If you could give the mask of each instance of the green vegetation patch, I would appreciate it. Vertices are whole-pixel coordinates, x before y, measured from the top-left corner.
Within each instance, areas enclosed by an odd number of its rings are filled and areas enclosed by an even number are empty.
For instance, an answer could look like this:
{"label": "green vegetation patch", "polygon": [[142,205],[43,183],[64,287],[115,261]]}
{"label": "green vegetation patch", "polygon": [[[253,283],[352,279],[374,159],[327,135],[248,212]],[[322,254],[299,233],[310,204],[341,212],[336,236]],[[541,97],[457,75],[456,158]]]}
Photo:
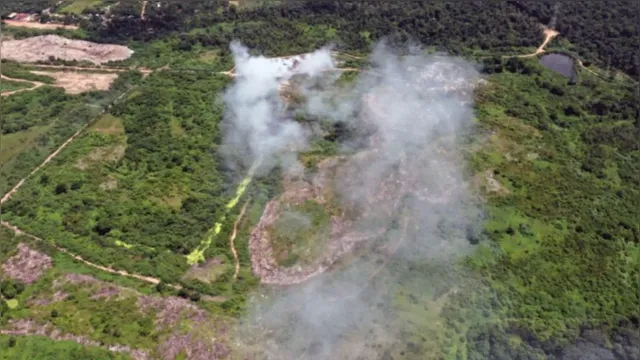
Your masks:
{"label": "green vegetation patch", "polygon": [[[587,76],[573,86],[564,78],[540,66],[536,60],[511,59],[490,70],[489,84],[476,93],[479,127],[486,131],[470,149],[473,170],[482,177],[487,171],[509,191],[500,194],[485,188],[487,218],[483,235],[486,239],[467,263],[471,271],[484,280],[467,291],[461,291],[443,313],[447,322],[445,348],[451,358],[488,358],[498,349],[512,355],[540,356],[544,351],[519,338],[522,328],[539,341],[550,341],[558,347],[574,342],[581,326],[616,326],[633,317],[640,299],[637,292],[638,260],[640,253],[636,205],[640,200],[640,184],[636,175],[640,170],[640,151],[636,140],[640,130],[636,119],[634,89],[626,83],[613,83]],[[489,333],[493,338],[490,347],[482,347],[482,337]]]}
{"label": "green vegetation patch", "polygon": [[1,79],[0,82],[0,92],[4,93],[5,92],[9,92],[28,88],[33,86],[26,82],[16,81]]}
{"label": "green vegetation patch", "polygon": [[[188,266],[186,257],[205,237],[210,226],[226,212],[227,194],[222,186],[224,177],[219,173],[215,147],[219,136],[217,125],[222,113],[221,106],[213,101],[213,95],[227,84],[226,77],[203,73],[191,74],[160,72],[148,76],[132,96],[113,107],[109,113],[97,119],[96,123],[67,147],[56,159],[30,180],[3,209],[5,219],[92,262],[133,272],[157,277],[171,283],[178,283]],[[178,121],[186,136],[174,137],[171,133],[172,122]]]}
{"label": "green vegetation patch", "polygon": [[36,359],[62,360],[75,359],[80,360],[84,359],[88,360],[93,359],[108,359],[121,360],[130,359],[130,357],[124,354],[111,352],[107,350],[91,346],[87,347],[72,341],[55,341],[43,336],[18,336],[0,335],[0,359],[5,360]]}
{"label": "green vegetation patch", "polygon": [[86,9],[101,4],[102,0],[71,0],[71,2],[59,9],[59,13],[66,13],[81,14]]}
{"label": "green vegetation patch", "polygon": [[[32,73],[29,69],[29,67],[15,62],[2,60],[2,74],[8,77],[13,78],[41,82],[47,84],[53,84],[55,81],[55,79],[49,76],[37,74]],[[2,79],[3,84],[7,80]],[[28,82],[24,84],[29,85]]]}
{"label": "green vegetation patch", "polygon": [[292,266],[296,264],[307,264],[312,262],[320,256],[329,237],[331,230],[331,217],[322,204],[312,200],[308,200],[299,205],[285,205],[283,210],[279,217],[269,229],[274,253],[279,264],[283,266]]}

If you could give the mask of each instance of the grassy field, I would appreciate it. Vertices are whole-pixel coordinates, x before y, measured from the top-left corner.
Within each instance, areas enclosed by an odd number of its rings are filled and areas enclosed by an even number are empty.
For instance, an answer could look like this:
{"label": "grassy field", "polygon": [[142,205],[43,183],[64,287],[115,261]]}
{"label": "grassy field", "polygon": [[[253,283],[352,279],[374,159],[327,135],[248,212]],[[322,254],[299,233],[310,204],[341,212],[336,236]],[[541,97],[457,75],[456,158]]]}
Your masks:
{"label": "grassy field", "polygon": [[93,6],[100,5],[102,1],[100,0],[71,0],[69,4],[62,7],[59,11],[61,13],[68,13],[81,14],[83,10]]}

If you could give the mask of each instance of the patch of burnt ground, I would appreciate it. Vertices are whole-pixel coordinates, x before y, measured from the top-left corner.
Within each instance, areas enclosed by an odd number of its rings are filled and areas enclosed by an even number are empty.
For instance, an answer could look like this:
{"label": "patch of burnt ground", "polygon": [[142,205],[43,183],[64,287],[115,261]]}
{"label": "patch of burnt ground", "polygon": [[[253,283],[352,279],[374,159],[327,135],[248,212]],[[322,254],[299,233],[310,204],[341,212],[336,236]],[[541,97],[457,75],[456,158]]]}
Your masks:
{"label": "patch of burnt ground", "polygon": [[52,261],[50,257],[42,253],[32,249],[20,242],[17,247],[18,251],[17,254],[9,258],[2,266],[4,271],[11,279],[19,281],[26,284],[30,284],[34,282],[42,276],[46,270],[52,266]]}

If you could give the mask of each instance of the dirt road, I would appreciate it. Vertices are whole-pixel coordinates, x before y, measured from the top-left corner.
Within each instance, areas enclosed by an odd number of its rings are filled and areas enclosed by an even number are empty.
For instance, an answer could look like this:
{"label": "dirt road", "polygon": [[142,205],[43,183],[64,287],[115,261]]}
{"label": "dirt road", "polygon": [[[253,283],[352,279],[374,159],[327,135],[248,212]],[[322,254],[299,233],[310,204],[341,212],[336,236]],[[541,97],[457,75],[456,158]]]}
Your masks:
{"label": "dirt road", "polygon": [[141,13],[140,16],[141,20],[145,20],[145,13],[148,1],[144,0],[146,1],[142,1]]}
{"label": "dirt road", "polygon": [[545,52],[545,48],[552,39],[559,35],[559,32],[555,31],[555,30],[544,27],[543,29],[543,33],[545,37],[543,41],[539,47],[538,47],[534,53],[526,54],[522,55],[518,55],[518,57],[526,58],[527,57],[532,57],[536,56]]}
{"label": "dirt road", "polygon": [[233,275],[234,280],[237,279],[238,274],[240,268],[239,259],[236,248],[234,242],[237,235],[238,226],[244,215],[249,201],[247,201],[243,206],[239,215],[237,219],[234,224],[233,232],[230,238],[230,247],[234,257],[234,277]]}
{"label": "dirt road", "polygon": [[52,153],[37,167],[33,170],[24,178],[19,181],[9,192],[4,195],[0,201],[0,204],[2,204],[9,200],[14,193],[22,186],[27,179],[33,175],[48,163],[54,158],[70,143],[88,126],[88,122],[78,130],[59,147]]}
{"label": "dirt road", "polygon": [[[162,281],[157,278],[142,275],[134,273],[129,273],[123,270],[119,270],[93,263],[85,259],[78,255],[72,253],[64,248],[58,246],[58,245],[52,244],[57,250],[63,252],[71,257],[75,260],[83,263],[86,265],[105,272],[122,276],[133,278],[148,283],[156,285]],[[46,242],[45,240],[34,235],[30,234],[7,222],[1,220],[0,225],[5,227],[13,231],[18,235],[26,236],[34,240],[39,241]],[[171,288],[178,289],[182,288],[180,285],[168,284]]]}
{"label": "dirt road", "polygon": [[55,23],[45,23],[31,22],[11,20],[4,20],[4,23],[9,26],[16,27],[30,28],[45,29],[54,30],[60,28],[64,29],[75,30],[79,29],[79,27],[74,25],[67,25]]}
{"label": "dirt road", "polygon": [[25,80],[23,79],[11,78],[4,75],[0,74],[1,79],[10,81],[28,83],[33,85],[32,87],[28,88],[24,88],[11,91],[6,91],[1,93],[0,96],[8,96],[25,91],[30,91],[45,85],[44,83],[36,81]]}

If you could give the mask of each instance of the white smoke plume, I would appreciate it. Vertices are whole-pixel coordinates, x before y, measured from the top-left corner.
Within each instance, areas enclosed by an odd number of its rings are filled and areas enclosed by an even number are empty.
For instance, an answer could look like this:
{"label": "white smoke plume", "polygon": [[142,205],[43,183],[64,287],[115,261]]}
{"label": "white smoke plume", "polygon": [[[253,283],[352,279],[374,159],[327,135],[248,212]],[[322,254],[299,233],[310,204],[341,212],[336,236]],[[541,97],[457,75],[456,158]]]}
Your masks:
{"label": "white smoke plume", "polygon": [[227,156],[232,166],[247,168],[260,160],[264,169],[268,169],[274,162],[277,155],[288,149],[298,149],[304,147],[306,135],[300,125],[294,121],[280,116],[284,106],[279,96],[279,89],[293,74],[305,74],[311,76],[316,76],[323,71],[334,67],[329,48],[322,49],[302,57],[295,57],[280,59],[273,59],[260,56],[251,56],[247,48],[234,41],[230,46],[235,59],[235,68],[236,78],[234,83],[225,94],[224,99],[227,111],[224,126],[225,139],[222,150]]}
{"label": "white smoke plume", "polygon": [[[306,114],[349,124],[362,147],[349,153],[337,168],[332,183],[344,207],[353,210],[350,219],[342,221],[347,229],[333,236],[346,241],[361,233],[364,240],[351,245],[348,260],[335,262],[327,257],[322,265],[331,262],[328,270],[297,285],[272,289],[267,288],[250,301],[250,311],[239,330],[244,348],[257,348],[269,359],[381,359],[384,351],[410,351],[420,359],[423,344],[430,335],[414,321],[423,313],[412,314],[407,308],[456,291],[451,269],[454,258],[470,249],[467,233],[480,217],[480,212],[464,178],[464,161],[459,150],[463,138],[472,128],[472,93],[478,74],[475,68],[462,60],[442,55],[427,55],[414,49],[405,56],[397,56],[393,50],[381,43],[369,58],[375,69],[361,73],[358,82],[348,92],[336,86],[307,86],[303,91]],[[267,75],[257,68],[269,68],[264,58],[253,58],[236,50],[239,74],[244,75],[227,95],[228,104],[242,108],[233,108],[234,129],[239,129],[239,135],[231,134],[230,144],[250,142],[250,160],[263,155],[271,156],[294,140],[303,142],[312,134],[301,126],[284,120],[277,132],[270,132],[268,124],[278,118],[278,109],[266,100],[277,88],[276,71]],[[316,74],[318,67],[311,65],[308,74]],[[251,71],[245,67],[254,64]]]}

